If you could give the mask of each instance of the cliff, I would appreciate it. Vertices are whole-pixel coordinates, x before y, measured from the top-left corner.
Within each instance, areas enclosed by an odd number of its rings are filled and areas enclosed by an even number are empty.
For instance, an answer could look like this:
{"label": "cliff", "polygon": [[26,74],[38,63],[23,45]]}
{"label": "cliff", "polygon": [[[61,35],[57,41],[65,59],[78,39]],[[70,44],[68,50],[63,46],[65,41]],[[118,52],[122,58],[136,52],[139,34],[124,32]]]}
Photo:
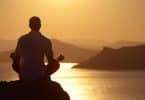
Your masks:
{"label": "cliff", "polygon": [[90,69],[107,70],[143,70],[141,69],[145,70],[145,45],[141,45],[137,46],[129,47],[124,47],[119,49],[105,48],[96,56],[93,57],[83,62],[76,66],[74,67],[77,68],[85,68]]}
{"label": "cliff", "polygon": [[0,82],[0,99],[5,100],[70,100],[70,98],[68,94],[64,91],[60,85],[56,82],[45,80],[41,81],[27,81],[23,82],[19,81],[3,82]]}

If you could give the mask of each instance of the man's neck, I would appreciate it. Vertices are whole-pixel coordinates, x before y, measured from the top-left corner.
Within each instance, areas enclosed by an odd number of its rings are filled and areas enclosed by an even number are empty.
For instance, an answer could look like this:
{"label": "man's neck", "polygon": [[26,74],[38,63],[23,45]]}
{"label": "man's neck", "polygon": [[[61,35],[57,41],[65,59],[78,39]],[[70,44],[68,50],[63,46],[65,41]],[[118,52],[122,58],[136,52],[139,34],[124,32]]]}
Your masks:
{"label": "man's neck", "polygon": [[34,32],[39,33],[41,32],[38,30],[31,30],[32,33],[36,33]]}
{"label": "man's neck", "polygon": [[31,34],[40,34],[40,31],[31,30],[30,33]]}

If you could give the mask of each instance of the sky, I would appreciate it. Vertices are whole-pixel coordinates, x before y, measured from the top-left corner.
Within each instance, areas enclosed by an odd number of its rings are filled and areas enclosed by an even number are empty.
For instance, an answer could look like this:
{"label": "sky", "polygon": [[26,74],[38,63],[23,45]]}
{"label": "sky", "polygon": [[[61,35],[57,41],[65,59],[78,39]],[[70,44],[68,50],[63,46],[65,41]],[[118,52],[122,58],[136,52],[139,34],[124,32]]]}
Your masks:
{"label": "sky", "polygon": [[0,0],[0,39],[18,39],[22,35],[29,32],[30,30],[28,26],[28,21],[31,16],[39,16],[42,21],[42,27],[41,31],[46,37],[53,38],[64,41],[79,44],[94,45],[98,41],[117,41],[121,40],[134,41],[145,41],[145,1],[143,0]]}

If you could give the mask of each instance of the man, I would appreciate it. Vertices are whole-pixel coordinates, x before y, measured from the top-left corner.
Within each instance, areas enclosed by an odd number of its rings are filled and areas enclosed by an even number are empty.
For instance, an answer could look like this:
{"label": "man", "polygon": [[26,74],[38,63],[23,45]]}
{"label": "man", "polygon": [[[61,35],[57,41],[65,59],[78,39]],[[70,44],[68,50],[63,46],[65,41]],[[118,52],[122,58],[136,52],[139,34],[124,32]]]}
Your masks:
{"label": "man", "polygon": [[[18,43],[15,52],[11,55],[15,61],[13,62],[17,64],[13,64],[13,67],[17,66],[18,67],[14,68],[16,72],[18,72],[19,75],[21,80],[37,80],[42,79],[46,77],[47,68],[44,64],[44,57],[45,55],[48,61],[49,65],[51,65],[57,60],[54,60],[53,55],[52,45],[50,39],[47,38],[41,34],[39,30],[40,30],[41,26],[41,21],[39,17],[35,16],[31,18],[30,18],[29,22],[29,26],[31,30],[29,33],[23,36],[18,39]],[[57,64],[56,63],[57,67],[59,66],[58,62]],[[51,74],[53,73],[52,71]]]}

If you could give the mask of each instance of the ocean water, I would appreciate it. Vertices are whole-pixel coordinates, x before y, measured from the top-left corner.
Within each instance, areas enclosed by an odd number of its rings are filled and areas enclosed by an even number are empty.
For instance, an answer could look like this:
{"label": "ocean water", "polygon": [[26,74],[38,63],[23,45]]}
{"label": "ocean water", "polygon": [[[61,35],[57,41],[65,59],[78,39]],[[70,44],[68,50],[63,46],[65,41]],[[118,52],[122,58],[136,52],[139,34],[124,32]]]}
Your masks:
{"label": "ocean water", "polygon": [[[65,90],[68,92],[71,98],[71,100],[145,100],[145,71],[129,71],[131,72],[123,71],[114,72],[106,71],[87,70],[79,69],[70,69],[70,67],[68,68],[62,68],[56,73],[52,76],[52,79],[55,81],[59,82],[64,89]],[[15,72],[13,72],[11,68],[9,63],[1,63],[0,66],[0,80],[13,80],[17,79],[17,76]],[[65,64],[65,67],[67,67],[67,64]]]}

